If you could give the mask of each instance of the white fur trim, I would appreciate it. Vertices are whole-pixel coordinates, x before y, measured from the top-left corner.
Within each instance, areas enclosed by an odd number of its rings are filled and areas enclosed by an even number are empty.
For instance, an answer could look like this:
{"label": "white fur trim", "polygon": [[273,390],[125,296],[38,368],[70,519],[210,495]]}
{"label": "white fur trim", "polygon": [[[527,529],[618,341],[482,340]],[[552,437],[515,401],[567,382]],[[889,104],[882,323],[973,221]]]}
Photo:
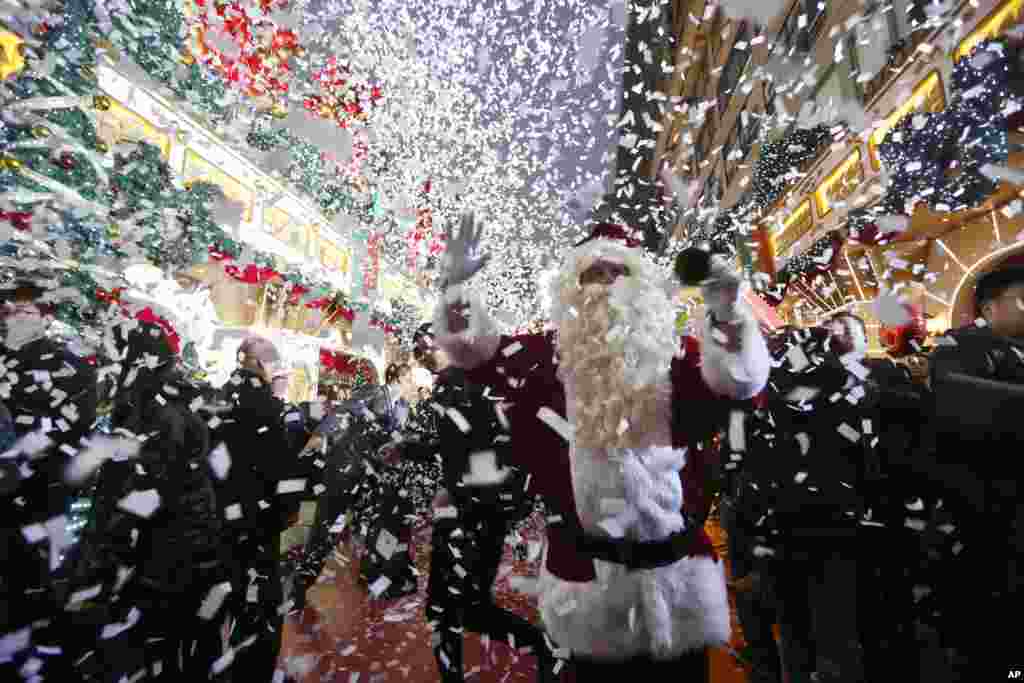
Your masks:
{"label": "white fur trim", "polygon": [[[461,285],[457,285],[448,289],[440,299],[434,313],[433,322],[436,342],[448,355],[453,365],[466,369],[471,369],[481,366],[492,358],[497,351],[500,343],[500,335],[494,322],[484,308],[478,296]],[[469,325],[466,330],[458,333],[451,333],[448,328],[447,307],[455,303],[468,303],[470,307],[469,314]]]}
{"label": "white fur trim", "polygon": [[771,367],[771,359],[764,339],[749,307],[745,302],[739,302],[737,312],[742,322],[740,349],[738,353],[730,353],[716,341],[708,317],[704,321],[701,373],[706,383],[716,393],[730,398],[744,400],[757,395],[766,385]]}
{"label": "white fur trim", "polygon": [[731,634],[730,618],[723,563],[707,557],[689,557],[670,566],[648,571],[627,572],[622,566],[611,566],[601,581],[578,583],[562,581],[542,568],[540,580],[540,611],[545,627],[555,643],[585,656],[620,660],[639,655],[650,655],[660,659],[671,659],[706,646],[718,646],[727,643]]}

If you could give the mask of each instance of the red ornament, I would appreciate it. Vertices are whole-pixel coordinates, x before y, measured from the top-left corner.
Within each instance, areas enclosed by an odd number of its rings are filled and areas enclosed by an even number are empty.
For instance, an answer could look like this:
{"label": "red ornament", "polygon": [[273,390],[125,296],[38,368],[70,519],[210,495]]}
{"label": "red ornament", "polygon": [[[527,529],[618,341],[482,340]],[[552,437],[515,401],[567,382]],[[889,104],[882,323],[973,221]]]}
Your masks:
{"label": "red ornament", "polygon": [[73,170],[77,165],[77,161],[74,156],[74,155],[69,152],[63,152],[56,161],[56,164],[65,170]]}
{"label": "red ornament", "polygon": [[902,304],[909,318],[907,323],[897,326],[882,326],[879,330],[879,338],[882,345],[891,357],[902,357],[919,351],[927,336],[927,327],[922,307],[911,304]]}

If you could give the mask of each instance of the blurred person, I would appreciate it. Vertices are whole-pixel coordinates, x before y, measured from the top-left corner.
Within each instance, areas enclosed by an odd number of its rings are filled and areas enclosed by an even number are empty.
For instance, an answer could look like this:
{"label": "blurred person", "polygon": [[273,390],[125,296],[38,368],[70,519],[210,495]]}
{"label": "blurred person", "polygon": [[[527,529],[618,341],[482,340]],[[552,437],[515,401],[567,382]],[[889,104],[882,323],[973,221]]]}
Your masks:
{"label": "blurred person", "polygon": [[[209,458],[211,447],[208,427],[199,413],[204,387],[191,383],[176,367],[176,353],[159,325],[147,323],[135,326],[114,326],[108,347],[124,350],[119,363],[112,423],[117,440],[107,440],[98,435],[93,449],[109,449],[111,457],[99,468],[92,518],[70,562],[74,570],[68,609],[75,614],[98,621],[94,650],[83,658],[78,673],[82,680],[118,680],[148,674],[147,680],[209,679],[214,662],[224,654],[220,631],[226,619],[225,596],[230,585],[231,556],[222,539],[223,523]],[[82,479],[91,457],[69,468],[69,476]],[[93,593],[93,608],[84,609],[79,595]]]}
{"label": "blurred person", "polygon": [[402,363],[393,363],[386,368],[385,377],[386,382],[384,388],[387,396],[392,430],[399,430],[404,426],[409,416],[411,403],[415,400],[415,386],[413,382],[412,369],[410,365]]}
{"label": "blurred person", "polygon": [[280,534],[294,522],[302,501],[322,492],[323,486],[311,473],[316,470],[312,453],[300,458],[289,438],[282,415],[284,404],[274,393],[275,378],[280,378],[284,368],[280,354],[272,342],[259,336],[250,336],[238,348],[238,367],[221,390],[225,413],[219,416],[212,436],[214,443],[223,443],[231,462],[224,479],[217,482],[218,503],[224,512],[226,544],[232,549],[235,570],[229,600],[232,617],[235,621],[233,643],[236,647],[232,671],[237,680],[269,680],[274,676],[283,627],[284,597],[280,573]]}
{"label": "blurred person", "polygon": [[[866,397],[861,364],[868,348],[860,319],[845,314],[818,328],[785,331],[771,341],[773,368],[765,395],[755,411],[734,416],[726,445],[729,461],[739,464],[730,533],[740,536],[733,565],[742,566],[752,578],[752,594],[737,596],[742,618],[754,624],[757,661],[753,680],[804,683],[814,680],[859,683],[865,682],[861,604],[865,603],[860,525],[867,512],[866,482],[877,475],[877,455],[872,443],[879,424],[876,408]],[[747,603],[765,596],[765,588],[774,601],[781,634],[781,661],[769,640],[766,624],[769,614],[761,601],[759,614],[749,615]]]}
{"label": "blurred person", "polygon": [[[935,403],[934,438],[936,479],[940,481],[945,506],[957,509],[959,537],[963,544],[954,557],[948,555],[941,585],[932,588],[944,595],[948,615],[942,627],[949,646],[957,650],[955,668],[961,680],[976,680],[979,671],[991,666],[993,652],[1008,652],[1014,644],[1009,631],[997,628],[995,636],[976,626],[996,614],[1015,614],[1020,607],[1021,555],[1024,551],[1021,496],[1019,489],[1020,469],[1015,460],[1024,436],[1021,418],[1024,413],[1024,265],[1012,264],[985,274],[976,282],[975,301],[978,318],[975,324],[953,330],[938,340],[930,359],[930,379]],[[1000,539],[997,544],[985,539]]]}
{"label": "blurred person", "polygon": [[450,234],[443,279],[446,291],[435,317],[438,342],[470,380],[506,400],[516,462],[532,475],[531,481],[553,513],[541,578],[540,612],[552,641],[573,652],[576,674],[586,680],[611,675],[642,675],[705,680],[708,674],[706,647],[727,642],[730,629],[723,568],[702,528],[710,501],[706,498],[707,453],[697,446],[709,438],[723,405],[721,398],[749,399],[762,390],[769,371],[768,354],[752,313],[740,302],[740,281],[722,260],[705,255],[707,272],[699,277],[709,309],[704,346],[689,337],[680,349],[667,283],[621,226],[602,224],[572,251],[553,287],[555,332],[502,338],[476,299],[467,299],[463,284],[487,263],[480,245],[481,231],[467,215],[457,238]]}
{"label": "blurred person", "polygon": [[[35,675],[59,678],[73,676],[72,664],[79,646],[87,647],[89,638],[79,639],[79,629],[58,618],[67,587],[66,567],[61,560],[68,540],[64,526],[71,502],[79,491],[78,485],[67,482],[64,472],[96,421],[99,399],[97,370],[76,347],[46,336],[51,320],[41,299],[46,290],[33,280],[21,279],[0,294],[5,303],[2,312],[4,335],[0,350],[0,360],[8,370],[4,381],[5,405],[11,418],[4,435],[9,447],[0,462],[0,508],[6,521],[0,537],[0,555],[5,559],[0,574],[0,631],[4,636],[0,678],[17,680]],[[26,534],[25,529],[45,529],[44,533]]]}
{"label": "blurred person", "polygon": [[431,640],[442,683],[463,682],[463,635],[465,630],[486,635],[494,642],[508,642],[518,648],[528,647],[538,662],[538,681],[557,680],[555,656],[542,631],[522,618],[497,606],[492,593],[504,552],[506,537],[514,524],[532,511],[532,498],[526,494],[525,475],[512,464],[510,436],[498,417],[499,404],[485,396],[482,388],[467,381],[464,370],[450,366],[435,344],[429,323],[417,331],[414,351],[421,363],[438,374],[430,401],[448,411],[455,411],[473,428],[466,432],[451,418],[438,419],[434,448],[441,456],[443,487],[433,502],[432,549],[426,615],[434,633]]}

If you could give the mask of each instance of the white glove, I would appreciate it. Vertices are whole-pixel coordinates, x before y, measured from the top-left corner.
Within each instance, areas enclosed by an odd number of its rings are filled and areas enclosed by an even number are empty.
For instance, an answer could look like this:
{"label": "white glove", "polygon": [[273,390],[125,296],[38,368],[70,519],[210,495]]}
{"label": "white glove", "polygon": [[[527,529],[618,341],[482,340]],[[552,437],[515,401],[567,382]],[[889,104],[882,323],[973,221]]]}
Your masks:
{"label": "white glove", "polygon": [[490,255],[481,251],[480,241],[483,231],[483,224],[475,225],[474,216],[471,212],[462,216],[458,236],[453,235],[452,226],[446,227],[447,248],[443,263],[442,282],[442,289],[460,284],[468,280],[487,265],[490,259]]}
{"label": "white glove", "polygon": [[701,284],[702,295],[707,309],[711,314],[714,320],[718,322],[731,322],[737,317],[739,298],[742,282],[738,273],[734,272],[730,266],[717,257],[713,257],[710,277]]}

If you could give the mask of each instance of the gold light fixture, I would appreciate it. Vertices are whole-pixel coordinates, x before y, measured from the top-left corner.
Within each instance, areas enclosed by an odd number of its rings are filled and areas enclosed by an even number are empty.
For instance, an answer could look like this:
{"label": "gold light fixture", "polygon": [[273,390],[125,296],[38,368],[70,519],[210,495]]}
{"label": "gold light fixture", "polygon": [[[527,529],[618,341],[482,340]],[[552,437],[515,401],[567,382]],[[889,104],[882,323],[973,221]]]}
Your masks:
{"label": "gold light fixture", "polygon": [[853,153],[835,168],[832,172],[821,184],[815,192],[814,197],[819,218],[823,218],[831,212],[833,204],[847,198],[861,182],[864,176],[859,149],[855,149]]}
{"label": "gold light fixture", "polygon": [[0,81],[6,80],[10,76],[19,72],[25,67],[25,59],[23,53],[23,39],[11,31],[4,30],[0,32]]}

